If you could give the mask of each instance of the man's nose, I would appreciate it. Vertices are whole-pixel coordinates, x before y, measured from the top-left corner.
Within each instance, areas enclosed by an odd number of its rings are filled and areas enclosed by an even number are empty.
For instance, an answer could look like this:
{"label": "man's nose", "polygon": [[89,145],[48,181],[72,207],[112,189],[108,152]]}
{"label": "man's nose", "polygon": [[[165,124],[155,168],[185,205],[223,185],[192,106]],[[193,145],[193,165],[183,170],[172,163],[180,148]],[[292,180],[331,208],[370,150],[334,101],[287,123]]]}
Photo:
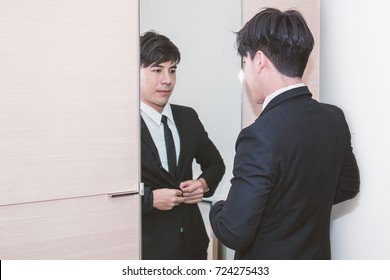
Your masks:
{"label": "man's nose", "polygon": [[172,82],[172,78],[170,73],[166,72],[163,73],[162,82],[160,83],[164,84],[168,84],[169,86]]}

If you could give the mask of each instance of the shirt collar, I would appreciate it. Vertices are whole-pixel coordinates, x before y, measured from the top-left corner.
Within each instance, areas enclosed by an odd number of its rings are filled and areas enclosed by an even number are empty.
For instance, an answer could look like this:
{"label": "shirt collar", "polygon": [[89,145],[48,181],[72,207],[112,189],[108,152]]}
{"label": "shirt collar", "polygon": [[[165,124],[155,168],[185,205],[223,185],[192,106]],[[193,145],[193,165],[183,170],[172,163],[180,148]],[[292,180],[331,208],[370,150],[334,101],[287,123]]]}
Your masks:
{"label": "shirt collar", "polygon": [[294,88],[296,88],[301,87],[306,85],[303,83],[299,83],[297,84],[296,84],[281,88],[275,91],[266,97],[264,101],[262,109],[264,110],[265,107],[269,104],[272,99],[284,92],[290,90]]}
{"label": "shirt collar", "polygon": [[166,115],[169,120],[173,123],[174,123],[173,116],[171,108],[170,103],[167,103],[164,108],[162,112],[163,113],[160,113],[150,106],[145,103],[141,101],[140,106],[142,112],[143,112],[152,120],[158,125],[162,124],[161,123],[161,121],[162,115]]}

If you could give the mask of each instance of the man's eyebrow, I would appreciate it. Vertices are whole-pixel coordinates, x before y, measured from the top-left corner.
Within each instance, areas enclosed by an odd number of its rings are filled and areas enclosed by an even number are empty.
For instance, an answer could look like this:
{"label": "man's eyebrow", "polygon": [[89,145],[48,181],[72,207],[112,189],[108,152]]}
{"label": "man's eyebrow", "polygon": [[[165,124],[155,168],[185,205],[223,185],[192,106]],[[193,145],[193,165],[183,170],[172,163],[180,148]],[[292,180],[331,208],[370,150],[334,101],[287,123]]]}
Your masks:
{"label": "man's eyebrow", "polygon": [[[155,67],[162,68],[165,67],[160,64],[152,64],[151,67]],[[169,67],[169,69],[177,69],[177,65],[172,65],[174,66]]]}

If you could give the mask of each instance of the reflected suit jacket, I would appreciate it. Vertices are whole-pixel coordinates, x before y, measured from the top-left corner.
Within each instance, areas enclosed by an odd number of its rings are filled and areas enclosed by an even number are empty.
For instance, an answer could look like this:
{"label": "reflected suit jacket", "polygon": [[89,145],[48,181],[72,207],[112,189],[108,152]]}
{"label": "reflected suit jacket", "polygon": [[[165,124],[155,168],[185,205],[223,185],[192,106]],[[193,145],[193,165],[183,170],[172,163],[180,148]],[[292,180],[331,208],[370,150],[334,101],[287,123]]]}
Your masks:
{"label": "reflected suit jacket", "polygon": [[226,200],[218,202],[210,210],[210,221],[217,238],[230,248],[236,250],[235,259],[331,259],[329,231],[332,205],[355,197],[359,191],[360,181],[357,163],[351,147],[351,135],[342,110],[332,105],[322,104],[311,98],[311,94],[305,85],[285,92],[272,99],[254,123],[241,131],[236,143],[236,151],[231,188]]}
{"label": "reflected suit jacket", "polygon": [[173,259],[177,250],[182,228],[184,231],[187,248],[190,255],[207,249],[209,240],[199,208],[197,204],[182,204],[168,211],[161,211],[153,208],[153,189],[168,188],[178,189],[180,182],[193,179],[192,165],[194,158],[200,166],[202,174],[198,175],[207,181],[210,190],[203,195],[207,197],[212,196],[222,178],[225,171],[225,167],[222,157],[214,144],[209,138],[196,112],[192,108],[171,104],[173,117],[179,134],[181,147],[178,162],[176,178],[172,177],[162,166],[156,146],[143,119],[141,117],[141,145],[142,179],[144,186],[144,195],[142,201],[142,259]]}

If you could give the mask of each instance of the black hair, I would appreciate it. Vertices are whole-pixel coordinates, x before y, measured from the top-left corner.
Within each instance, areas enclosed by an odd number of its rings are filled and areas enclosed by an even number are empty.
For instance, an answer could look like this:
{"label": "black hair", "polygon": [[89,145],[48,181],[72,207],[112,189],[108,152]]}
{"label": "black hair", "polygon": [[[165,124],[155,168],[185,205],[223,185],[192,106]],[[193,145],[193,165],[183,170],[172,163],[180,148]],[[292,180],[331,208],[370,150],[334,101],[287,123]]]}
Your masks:
{"label": "black hair", "polygon": [[248,21],[240,31],[236,33],[236,43],[238,52],[242,57],[249,55],[252,60],[257,51],[262,51],[273,64],[279,72],[289,77],[302,77],[308,61],[311,52],[314,46],[314,38],[302,15],[296,10],[291,9],[284,12],[274,8],[265,8],[254,16],[250,21]]}
{"label": "black hair", "polygon": [[165,36],[157,33],[153,31],[149,31],[140,36],[140,66],[147,67],[151,65],[156,65],[165,62],[170,61],[174,61],[177,65],[181,60],[180,53],[177,47]]}

